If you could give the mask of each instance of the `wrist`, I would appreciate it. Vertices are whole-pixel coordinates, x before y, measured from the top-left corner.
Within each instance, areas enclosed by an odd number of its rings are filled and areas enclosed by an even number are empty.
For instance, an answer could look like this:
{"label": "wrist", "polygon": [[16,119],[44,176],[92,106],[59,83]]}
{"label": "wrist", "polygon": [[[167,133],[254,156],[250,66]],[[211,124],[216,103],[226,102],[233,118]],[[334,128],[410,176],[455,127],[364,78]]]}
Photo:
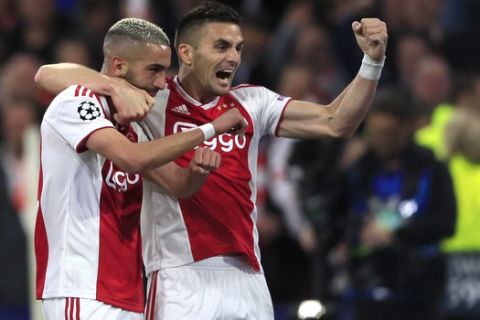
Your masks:
{"label": "wrist", "polygon": [[376,61],[372,59],[366,54],[364,54],[364,56],[362,60],[362,64],[360,68],[358,73],[360,77],[370,80],[379,80],[384,64],[385,60],[385,56],[383,57],[381,61]]}
{"label": "wrist", "polygon": [[209,140],[215,136],[216,134],[215,129],[212,123],[209,123],[196,127],[201,130],[203,132],[205,141]]}
{"label": "wrist", "polygon": [[89,85],[94,92],[101,95],[107,96],[111,96],[115,94],[117,86],[118,86],[118,82],[116,82],[116,78],[110,77],[106,75],[102,74],[100,76],[100,81],[96,82],[94,82],[90,85]]}

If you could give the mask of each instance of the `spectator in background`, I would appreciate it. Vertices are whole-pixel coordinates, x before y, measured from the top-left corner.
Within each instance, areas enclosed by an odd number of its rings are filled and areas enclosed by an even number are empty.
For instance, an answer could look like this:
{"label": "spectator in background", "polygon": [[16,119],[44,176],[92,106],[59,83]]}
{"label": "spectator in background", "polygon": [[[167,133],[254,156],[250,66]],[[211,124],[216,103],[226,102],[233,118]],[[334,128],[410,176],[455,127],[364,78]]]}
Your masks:
{"label": "spectator in background", "polygon": [[[293,154],[296,140],[278,137],[275,138],[262,138],[266,146],[262,151],[265,158],[263,169],[266,178],[264,183],[268,200],[266,206],[267,210],[260,210],[257,222],[262,252],[262,264],[265,270],[266,278],[274,303],[275,319],[291,319],[291,306],[302,300],[312,298],[311,273],[311,264],[310,257],[316,250],[317,241],[314,229],[308,218],[304,215],[302,203],[298,194],[298,183],[300,178],[295,174],[299,171],[289,165]],[[314,76],[312,70],[302,65],[287,65],[283,70],[279,83],[278,91],[283,95],[302,100],[313,102],[317,101],[312,91],[312,80]],[[286,279],[285,274],[289,274],[291,276]],[[259,156],[259,162],[264,159]]]}
{"label": "spectator in background", "polygon": [[87,66],[94,67],[93,62],[93,55],[88,45],[83,38],[76,36],[71,37],[66,37],[59,40],[56,44],[54,50],[54,62],[68,62],[82,64]]}
{"label": "spectator in background", "polygon": [[365,136],[367,151],[348,171],[349,218],[351,222],[347,232],[349,251],[348,267],[351,284],[350,296],[353,300],[355,319],[423,320],[440,319],[445,279],[445,263],[439,247],[441,240],[453,234],[455,221],[455,200],[450,176],[446,167],[434,158],[430,151],[415,144],[413,139],[415,110],[412,101],[402,93],[386,91],[379,92],[365,121]]}
{"label": "spectator in background", "polygon": [[14,30],[10,33],[8,42],[9,48],[12,53],[20,51],[27,52],[36,55],[37,58],[43,61],[52,61],[53,57],[53,49],[61,34],[73,29],[74,23],[58,13],[56,9],[54,0],[20,0],[15,3],[18,9],[19,15],[19,23]]}
{"label": "spectator in background", "polygon": [[37,93],[35,85],[32,80],[39,66],[39,62],[33,54],[14,54],[9,60],[0,77],[0,108],[1,126],[0,133],[3,139],[0,144],[1,153],[0,156],[0,165],[5,170],[7,191],[13,205],[18,213],[23,213],[24,207],[24,193],[26,184],[33,182],[24,174],[25,168],[23,150],[23,141],[24,135],[27,129],[32,126],[38,126],[41,114],[41,110],[35,100]]}
{"label": "spectator in background", "polygon": [[0,144],[0,165],[5,171],[5,189],[16,212],[20,213],[24,213],[24,203],[25,193],[27,183],[36,183],[25,175],[24,150],[23,146],[24,135],[27,129],[38,126],[39,121],[38,108],[31,100],[25,98],[7,100],[4,105],[0,108],[0,115],[3,140]]}
{"label": "spectator in background", "polygon": [[261,84],[265,76],[262,72],[264,53],[268,45],[271,36],[264,23],[260,23],[254,20],[243,21],[242,28],[245,40],[245,49],[242,55],[242,63],[239,67],[235,75],[234,82],[235,85],[243,83]]}
{"label": "spectator in background", "polygon": [[27,247],[25,235],[20,223],[17,213],[10,200],[5,173],[2,166],[0,166],[0,256],[3,260],[0,264],[0,319],[28,320],[28,298],[27,257],[26,253]]}
{"label": "spectator in background", "polygon": [[417,122],[419,128],[415,134],[416,141],[421,145],[431,149],[437,158],[444,159],[446,155],[445,148],[443,142],[443,134],[445,126],[449,119],[453,110],[453,105],[449,102],[451,93],[451,71],[446,61],[441,56],[435,56],[429,55],[422,58],[418,63],[413,80],[412,94],[419,108],[420,115]]}
{"label": "spectator in background", "polygon": [[[479,319],[480,313],[480,301],[475,293],[480,282],[477,265],[480,264],[480,235],[478,231],[480,227],[480,200],[478,193],[480,186],[480,146],[478,137],[480,136],[480,79],[477,75],[464,77],[457,81],[454,87],[452,100],[454,107],[445,122],[444,127],[439,127],[440,137],[437,142],[442,144],[441,149],[445,151],[445,156],[452,178],[458,206],[457,219],[455,234],[442,242],[442,250],[448,258],[448,267],[447,290],[445,305],[446,319],[465,320]],[[432,144],[432,148],[440,149],[441,148]]]}
{"label": "spectator in background", "polygon": [[7,63],[4,67],[0,76],[0,105],[5,101],[18,98],[23,99],[35,99],[37,94],[37,89],[33,81],[36,72],[40,66],[40,60],[35,55],[26,53],[18,53],[11,56]]}
{"label": "spectator in background", "polygon": [[8,45],[8,36],[13,30],[16,26],[18,22],[18,17],[14,2],[13,0],[0,0],[0,66],[4,63],[11,51]]}
{"label": "spectator in background", "polygon": [[419,61],[428,54],[430,50],[427,41],[423,38],[416,34],[412,33],[413,34],[407,34],[400,36],[397,40],[395,59],[395,66],[398,78],[398,85],[410,90],[413,86],[414,78]]}
{"label": "spectator in background", "polygon": [[87,47],[92,48],[93,61],[94,68],[98,69],[102,66],[103,60],[102,52],[104,36],[110,27],[119,18],[119,8],[111,1],[85,0],[87,1],[83,1],[78,13],[79,23],[82,27],[83,36],[86,43],[87,43]]}

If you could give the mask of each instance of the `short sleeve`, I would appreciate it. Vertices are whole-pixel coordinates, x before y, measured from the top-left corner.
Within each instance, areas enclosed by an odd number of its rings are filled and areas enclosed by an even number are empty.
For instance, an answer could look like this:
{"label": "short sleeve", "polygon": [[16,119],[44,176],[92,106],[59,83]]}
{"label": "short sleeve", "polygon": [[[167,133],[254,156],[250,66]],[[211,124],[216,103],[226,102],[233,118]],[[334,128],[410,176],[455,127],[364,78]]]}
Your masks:
{"label": "short sleeve", "polygon": [[291,100],[291,98],[283,96],[264,87],[258,86],[244,86],[240,86],[230,92],[250,114],[254,119],[255,125],[255,129],[259,131],[260,135],[270,134],[274,135],[284,112],[286,106]]}
{"label": "short sleeve", "polygon": [[47,110],[44,117],[44,121],[50,124],[57,133],[73,148],[78,152],[84,151],[84,144],[91,133],[100,129],[114,127],[111,121],[106,118],[102,104],[97,100],[95,96],[81,95],[76,96],[70,92],[72,88],[71,86],[59,95],[55,99]]}
{"label": "short sleeve", "polygon": [[265,87],[263,91],[265,102],[265,107],[263,110],[263,118],[265,122],[265,131],[272,135],[276,135],[277,128],[283,116],[286,105],[291,101],[291,98],[283,96],[266,88]]}

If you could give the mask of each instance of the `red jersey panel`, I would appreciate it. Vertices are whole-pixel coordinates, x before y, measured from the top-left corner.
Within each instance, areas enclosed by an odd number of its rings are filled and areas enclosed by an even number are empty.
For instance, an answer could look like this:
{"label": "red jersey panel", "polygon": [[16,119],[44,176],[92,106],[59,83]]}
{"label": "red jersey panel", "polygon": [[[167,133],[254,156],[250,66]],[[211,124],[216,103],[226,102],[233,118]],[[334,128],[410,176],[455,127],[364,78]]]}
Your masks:
{"label": "red jersey panel", "polygon": [[[189,96],[181,87],[176,78],[168,80],[168,88],[158,93],[153,111],[141,125],[149,138],[156,138],[190,129],[212,121],[230,108],[238,108],[248,122],[247,130],[244,136],[224,134],[203,143],[222,155],[222,163],[220,168],[210,173],[206,183],[192,198],[179,201],[166,195],[160,188],[146,181],[143,206],[142,227],[144,246],[144,261],[148,272],[162,268],[182,265],[214,256],[225,255],[242,255],[255,270],[260,270],[260,255],[258,245],[258,235],[255,224],[256,218],[256,167],[259,139],[267,133],[274,134],[280,118],[286,105],[290,99],[281,96],[263,87],[245,86],[234,88],[226,95],[218,98],[206,104],[202,104]],[[193,155],[193,150],[179,158],[176,162],[181,166],[187,166]]]}

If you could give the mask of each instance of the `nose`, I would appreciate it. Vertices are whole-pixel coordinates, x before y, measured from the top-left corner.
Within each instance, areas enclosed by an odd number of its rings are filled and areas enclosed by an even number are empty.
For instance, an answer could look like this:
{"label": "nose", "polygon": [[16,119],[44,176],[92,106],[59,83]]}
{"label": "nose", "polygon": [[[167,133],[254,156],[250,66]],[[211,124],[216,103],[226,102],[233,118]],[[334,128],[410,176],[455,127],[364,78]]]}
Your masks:
{"label": "nose", "polygon": [[241,57],[241,53],[235,48],[230,48],[232,49],[228,50],[226,57],[226,59],[228,62],[232,62],[239,63]]}
{"label": "nose", "polygon": [[156,77],[153,84],[157,89],[161,90],[165,89],[166,85],[166,74],[163,72]]}

